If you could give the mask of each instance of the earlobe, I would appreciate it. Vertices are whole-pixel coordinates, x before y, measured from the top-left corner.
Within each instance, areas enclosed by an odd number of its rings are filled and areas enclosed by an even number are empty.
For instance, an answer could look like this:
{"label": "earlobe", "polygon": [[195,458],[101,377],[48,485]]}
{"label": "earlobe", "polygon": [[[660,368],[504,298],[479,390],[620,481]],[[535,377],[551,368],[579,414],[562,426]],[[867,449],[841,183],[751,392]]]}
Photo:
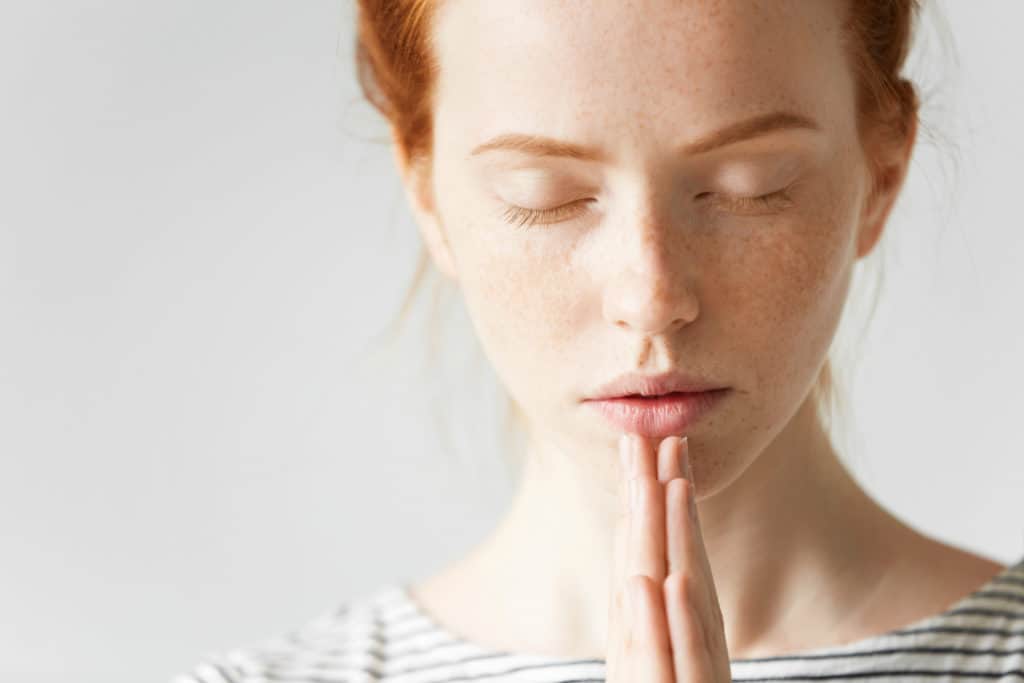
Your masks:
{"label": "earlobe", "polygon": [[444,229],[441,224],[435,207],[429,170],[416,164],[410,164],[397,143],[392,143],[393,152],[396,165],[414,220],[435,265],[444,275],[452,280],[458,281],[454,262]]}

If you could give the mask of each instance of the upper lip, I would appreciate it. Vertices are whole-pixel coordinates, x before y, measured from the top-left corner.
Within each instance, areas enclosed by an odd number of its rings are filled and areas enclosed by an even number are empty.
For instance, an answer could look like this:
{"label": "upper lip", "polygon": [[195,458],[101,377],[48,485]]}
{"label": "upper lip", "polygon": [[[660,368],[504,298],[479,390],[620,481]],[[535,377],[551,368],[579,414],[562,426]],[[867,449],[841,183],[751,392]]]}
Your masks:
{"label": "upper lip", "polygon": [[657,374],[646,374],[633,372],[621,375],[609,382],[597,388],[589,400],[596,400],[633,395],[652,396],[676,392],[699,392],[727,388],[704,379],[679,372],[668,372]]}

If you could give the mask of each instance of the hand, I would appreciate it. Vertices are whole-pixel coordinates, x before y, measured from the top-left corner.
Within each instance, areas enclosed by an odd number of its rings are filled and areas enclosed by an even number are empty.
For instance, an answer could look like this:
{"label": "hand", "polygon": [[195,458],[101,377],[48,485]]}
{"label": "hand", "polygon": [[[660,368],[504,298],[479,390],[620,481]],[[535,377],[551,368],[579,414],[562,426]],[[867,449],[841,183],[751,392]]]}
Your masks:
{"label": "hand", "polygon": [[732,682],[721,611],[697,516],[692,480],[689,476],[689,457],[687,441],[677,436],[663,438],[655,451],[648,437],[624,433],[619,443],[622,472],[636,494],[636,504],[630,505],[629,486],[620,487],[620,512],[616,528],[611,575],[606,683],[707,683]]}

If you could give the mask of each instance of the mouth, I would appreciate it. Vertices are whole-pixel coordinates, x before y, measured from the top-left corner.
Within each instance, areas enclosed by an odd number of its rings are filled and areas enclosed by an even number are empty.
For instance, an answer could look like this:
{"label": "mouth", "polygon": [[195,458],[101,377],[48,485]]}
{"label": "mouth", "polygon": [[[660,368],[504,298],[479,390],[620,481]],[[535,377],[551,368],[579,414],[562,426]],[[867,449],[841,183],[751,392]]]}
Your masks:
{"label": "mouth", "polygon": [[631,394],[584,401],[615,428],[650,437],[661,438],[674,435],[681,435],[721,403],[730,391],[730,387],[695,392],[677,391],[651,395]]}

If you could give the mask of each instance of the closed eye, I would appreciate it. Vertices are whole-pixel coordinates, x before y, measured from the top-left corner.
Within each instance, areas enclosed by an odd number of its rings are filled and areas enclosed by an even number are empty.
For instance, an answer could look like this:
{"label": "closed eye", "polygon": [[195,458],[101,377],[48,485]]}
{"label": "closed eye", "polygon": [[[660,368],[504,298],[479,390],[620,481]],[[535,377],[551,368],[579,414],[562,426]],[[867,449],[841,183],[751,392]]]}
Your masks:
{"label": "closed eye", "polygon": [[780,210],[792,206],[792,200],[789,194],[791,185],[777,191],[759,196],[738,196],[720,195],[709,192],[704,192],[697,195],[698,200],[708,196],[713,204],[721,206],[730,211],[755,214]]}
{"label": "closed eye", "polygon": [[595,200],[587,198],[549,209],[531,209],[509,205],[503,214],[505,220],[521,228],[527,228],[534,225],[554,223],[558,221],[581,212],[582,205]]}
{"label": "closed eye", "polygon": [[[758,196],[737,196],[721,195],[711,192],[701,192],[694,198],[700,200],[708,197],[714,205],[721,206],[730,211],[752,215],[784,209],[793,205],[789,193],[791,185],[777,191]],[[552,224],[582,212],[582,206],[593,201],[591,197],[548,209],[531,209],[512,205],[508,205],[502,216],[507,222],[524,229],[539,224]]]}

